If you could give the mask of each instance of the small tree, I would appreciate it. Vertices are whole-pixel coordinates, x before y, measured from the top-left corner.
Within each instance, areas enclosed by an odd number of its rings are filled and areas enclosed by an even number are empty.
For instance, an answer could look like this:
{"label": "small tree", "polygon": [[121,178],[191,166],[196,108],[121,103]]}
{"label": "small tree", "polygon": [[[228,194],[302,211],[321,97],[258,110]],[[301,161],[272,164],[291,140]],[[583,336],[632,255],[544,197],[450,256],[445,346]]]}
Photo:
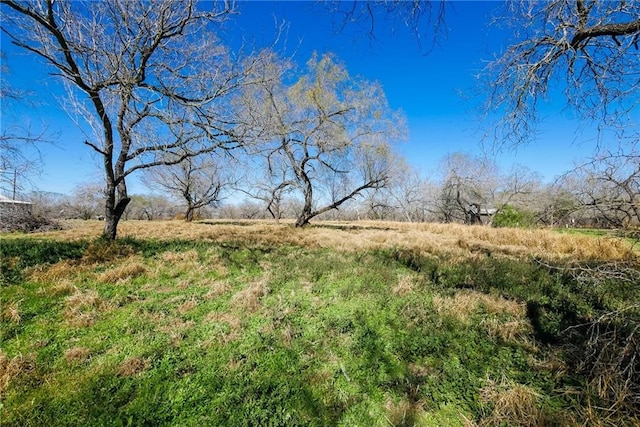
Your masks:
{"label": "small tree", "polygon": [[159,187],[175,197],[183,201],[186,207],[184,215],[185,221],[191,222],[200,209],[215,204],[221,200],[223,188],[231,184],[231,179],[228,173],[222,169],[220,160],[211,155],[201,155],[197,157],[186,157],[180,163],[161,166],[151,169],[146,172],[144,181],[151,190],[155,190]]}
{"label": "small tree", "polygon": [[74,218],[87,220],[96,218],[101,213],[101,206],[104,206],[104,186],[99,183],[85,183],[79,185],[74,188],[71,195],[67,197],[64,203],[64,211],[63,216],[67,218]]}
{"label": "small tree", "polygon": [[591,215],[603,220],[605,225],[620,228],[640,225],[640,154],[636,151],[621,151],[615,152],[605,151],[595,156],[577,167],[565,177],[565,183],[573,183],[570,190],[579,203],[582,211],[591,211]]}
{"label": "small tree", "polygon": [[506,205],[493,217],[492,225],[496,227],[530,227],[536,224],[536,218],[534,212],[518,209],[510,205]]}
{"label": "small tree", "polygon": [[132,199],[125,212],[124,219],[147,220],[169,219],[174,217],[180,212],[178,206],[172,201],[164,195],[148,194],[143,194],[139,195],[132,195],[131,198]]}
{"label": "small tree", "polygon": [[303,204],[297,215],[296,226],[305,226],[313,217],[337,208],[345,202],[368,190],[384,187],[387,183],[394,160],[391,143],[403,133],[403,120],[388,107],[384,93],[379,85],[351,77],[343,66],[331,54],[318,58],[315,54],[307,64],[307,70],[291,86],[285,83],[290,77],[285,68],[271,74],[279,78],[265,78],[262,83],[251,86],[242,96],[241,120],[244,124],[244,137],[251,142],[254,153],[262,158],[264,169],[272,170],[274,161],[286,165],[285,174],[274,188],[293,188],[302,196]]}

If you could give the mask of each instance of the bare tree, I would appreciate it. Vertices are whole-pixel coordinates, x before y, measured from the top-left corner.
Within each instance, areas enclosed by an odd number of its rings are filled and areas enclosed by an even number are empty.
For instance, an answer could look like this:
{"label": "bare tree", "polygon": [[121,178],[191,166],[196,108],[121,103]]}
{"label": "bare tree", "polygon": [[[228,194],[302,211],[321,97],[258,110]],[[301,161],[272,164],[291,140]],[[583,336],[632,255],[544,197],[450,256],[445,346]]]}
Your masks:
{"label": "bare tree", "polygon": [[509,205],[527,205],[536,194],[541,184],[540,175],[520,165],[516,165],[506,172],[502,172],[496,163],[490,159],[463,153],[454,153],[445,157],[441,163],[442,182],[440,192],[440,196],[436,202],[437,209],[445,222],[457,221],[469,224],[482,224],[491,225],[493,216],[499,213]]}
{"label": "bare tree", "polygon": [[480,223],[480,208],[486,208],[489,201],[486,189],[496,180],[497,169],[494,163],[490,162],[486,159],[459,152],[447,155],[441,162],[440,166],[442,177],[440,195],[436,203],[437,209],[444,222],[463,222],[469,224]]}
{"label": "bare tree", "polygon": [[63,205],[63,211],[61,216],[67,218],[84,219],[82,220],[94,219],[100,216],[101,208],[104,204],[104,185],[100,183],[84,183],[76,186],[73,190],[71,195],[65,198]]}
{"label": "bare tree", "polygon": [[284,205],[287,197],[291,195],[295,188],[295,183],[289,180],[289,166],[284,157],[279,153],[273,153],[269,157],[266,163],[266,168],[258,161],[257,165],[251,159],[246,167],[247,171],[252,171],[243,178],[243,184],[238,190],[254,199],[261,201],[265,205],[265,209],[277,223],[280,221],[285,213]]}
{"label": "bare tree", "polygon": [[38,150],[38,144],[49,142],[46,126],[41,126],[42,129],[36,131],[31,125],[30,118],[18,113],[21,107],[30,107],[29,93],[18,89],[9,82],[7,78],[11,71],[8,67],[5,54],[0,51],[0,102],[2,122],[2,128],[0,132],[0,191],[15,200],[20,194],[24,194],[31,177],[37,174],[40,168],[41,160]]}
{"label": "bare tree", "polygon": [[[390,21],[394,32],[399,29],[409,31],[415,38],[420,49],[433,46],[437,41],[437,36],[446,31],[445,20],[444,22],[447,2],[442,0],[402,0],[348,1],[324,0],[324,7],[336,17],[337,32],[343,31],[347,26],[359,25],[362,33],[367,35],[371,40],[375,40],[380,31],[378,27],[379,21]],[[430,40],[426,46],[424,40]]]}
{"label": "bare tree", "polygon": [[539,195],[542,184],[542,179],[541,175],[525,166],[518,164],[514,164],[507,172],[498,171],[497,180],[493,182],[486,189],[488,196],[489,203],[494,210],[485,223],[491,225],[494,217],[502,212],[508,207],[528,208],[532,206]]}
{"label": "bare tree", "polygon": [[579,203],[577,198],[566,184],[566,179],[561,179],[542,187],[532,205],[532,209],[536,214],[537,221],[545,225],[554,227],[561,226],[568,227],[572,221],[572,215],[579,210]]}
{"label": "bare tree", "polygon": [[[84,142],[102,158],[106,185],[104,237],[115,239],[118,222],[130,200],[125,179],[135,171],[163,164],[179,163],[184,159],[234,143],[226,130],[227,112],[221,105],[242,79],[245,73],[230,60],[230,56],[212,31],[232,11],[228,3],[199,4],[196,0],[119,0],[96,2],[42,0],[28,3],[10,0],[2,0],[2,29],[15,44],[40,57],[67,86],[69,103],[83,124],[91,125],[94,134]],[[174,153],[168,158],[164,153]]]}
{"label": "bare tree", "polygon": [[410,222],[423,222],[429,219],[435,207],[436,192],[434,183],[421,175],[420,171],[403,161],[396,164],[396,173],[393,178],[392,184],[381,192],[388,193],[388,198],[393,204],[403,220]]}
{"label": "bare tree", "polygon": [[569,188],[578,202],[583,214],[590,217],[591,221],[599,221],[600,225],[621,228],[640,225],[640,153],[636,151],[625,151],[621,150],[616,152],[605,151],[595,156],[588,161],[578,166],[563,178],[564,183],[574,183]]}
{"label": "bare tree", "polygon": [[376,219],[386,219],[413,222],[424,222],[431,218],[435,208],[436,192],[435,184],[421,175],[420,171],[402,159],[396,159],[393,169],[387,186],[366,196],[363,208],[369,218]]}
{"label": "bare tree", "polygon": [[288,165],[280,183],[284,188],[291,187],[302,195],[303,205],[297,216],[296,226],[305,226],[313,217],[337,208],[345,202],[368,190],[384,187],[387,183],[394,160],[391,143],[403,133],[402,119],[388,107],[385,97],[379,85],[350,77],[345,68],[330,55],[319,58],[315,55],[307,64],[307,70],[291,85],[285,85],[285,80],[291,78],[288,74],[276,73],[281,78],[264,80],[264,84],[252,86],[243,96],[241,114],[245,126],[244,137],[251,141],[255,153],[262,157],[266,170],[274,170],[274,161]]}
{"label": "bare tree", "polygon": [[169,159],[168,164],[149,169],[145,173],[143,180],[150,190],[155,190],[159,187],[175,197],[183,201],[186,206],[184,217],[185,221],[191,222],[200,209],[218,203],[223,197],[223,188],[232,184],[232,180],[229,168],[225,171],[222,166],[223,162],[213,155],[203,155],[195,157],[186,157],[179,163],[175,164]]}
{"label": "bare tree", "polygon": [[131,195],[131,202],[128,206],[124,214],[124,219],[147,220],[169,219],[174,217],[180,212],[178,206],[172,201],[164,195],[149,194]]}
{"label": "bare tree", "polygon": [[568,105],[582,117],[590,121],[632,133],[632,141],[638,142],[638,129],[630,120],[629,113],[637,107],[640,99],[637,69],[640,62],[639,38],[640,34],[640,3],[635,1],[563,0],[545,1],[520,0],[509,2],[507,12],[500,21],[512,27],[515,38],[504,53],[491,63],[485,73],[486,83],[490,89],[486,110],[492,115],[497,112],[500,117],[493,134],[498,144],[510,143],[516,145],[531,139],[534,135],[538,104],[554,89],[562,89]]}

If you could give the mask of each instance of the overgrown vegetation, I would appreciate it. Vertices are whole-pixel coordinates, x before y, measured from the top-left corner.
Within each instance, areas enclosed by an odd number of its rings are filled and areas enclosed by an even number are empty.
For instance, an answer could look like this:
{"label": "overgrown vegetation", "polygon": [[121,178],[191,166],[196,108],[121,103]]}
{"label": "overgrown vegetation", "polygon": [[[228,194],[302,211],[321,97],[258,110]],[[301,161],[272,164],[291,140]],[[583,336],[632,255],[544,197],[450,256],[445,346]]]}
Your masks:
{"label": "overgrown vegetation", "polygon": [[[640,315],[640,267],[634,253],[615,239],[588,237],[609,258],[583,257],[585,248],[569,250],[542,234],[537,245],[548,246],[549,257],[514,252],[504,229],[450,228],[453,248],[420,245],[425,235],[391,223],[319,227],[301,230],[284,225],[173,224],[147,225],[165,238],[129,236],[115,242],[89,239],[73,240],[68,229],[40,241],[29,235],[2,238],[3,261],[0,323],[0,424],[9,426],[62,425],[463,425],[633,425],[638,416],[638,322]],[[163,226],[177,225],[171,239]],[[431,243],[438,238],[439,228],[431,230]],[[560,236],[581,243],[584,236]],[[131,227],[139,233],[147,232],[140,223]],[[13,268],[4,268],[4,259],[11,259]],[[485,247],[477,242],[482,230]],[[324,237],[326,245],[312,244]],[[369,238],[369,247],[357,239]]]}
{"label": "overgrown vegetation", "polygon": [[18,211],[16,212],[3,212],[0,221],[0,232],[25,232],[29,233],[34,232],[42,232],[62,229],[59,222],[41,215],[37,215],[27,212]]}

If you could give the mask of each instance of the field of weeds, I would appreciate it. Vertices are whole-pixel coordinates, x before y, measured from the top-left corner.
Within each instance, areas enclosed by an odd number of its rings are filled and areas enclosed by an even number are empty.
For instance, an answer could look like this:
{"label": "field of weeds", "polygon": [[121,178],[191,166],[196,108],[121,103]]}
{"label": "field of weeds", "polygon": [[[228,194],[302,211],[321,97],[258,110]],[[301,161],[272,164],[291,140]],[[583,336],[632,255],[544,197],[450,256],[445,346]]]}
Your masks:
{"label": "field of weeds", "polygon": [[12,234],[0,236],[2,279],[0,291],[0,426],[80,425],[248,425],[441,426],[634,425],[639,417],[640,277],[637,248],[629,241],[612,237],[563,234],[545,230],[498,229],[452,225],[369,222],[346,223],[328,222],[299,230],[287,223],[210,221],[192,223],[123,221],[117,243],[99,240],[101,222],[69,222],[65,230],[34,235]]}

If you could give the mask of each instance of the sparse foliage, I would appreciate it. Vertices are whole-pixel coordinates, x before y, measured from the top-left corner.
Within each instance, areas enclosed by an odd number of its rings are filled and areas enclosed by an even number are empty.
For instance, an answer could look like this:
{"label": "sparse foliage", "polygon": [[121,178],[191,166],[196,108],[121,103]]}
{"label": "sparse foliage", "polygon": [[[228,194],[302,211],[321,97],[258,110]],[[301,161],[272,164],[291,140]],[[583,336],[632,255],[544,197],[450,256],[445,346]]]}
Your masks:
{"label": "sparse foliage", "polygon": [[230,167],[223,169],[223,160],[217,158],[210,154],[204,155],[196,157],[187,157],[178,164],[163,165],[149,170],[145,173],[145,182],[150,189],[155,190],[159,187],[183,202],[186,206],[184,217],[187,222],[192,221],[200,209],[218,203],[223,197],[223,189],[232,183]]}
{"label": "sparse foliage", "polygon": [[640,225],[640,154],[636,151],[626,151],[622,150],[617,152],[604,152],[592,158],[587,162],[578,166],[564,178],[564,182],[575,183],[571,188],[574,196],[578,201],[583,215],[590,217],[594,221],[599,221],[599,226],[622,228]]}
{"label": "sparse foliage", "polygon": [[101,214],[104,203],[105,196],[104,191],[104,186],[99,183],[85,183],[75,187],[71,195],[67,197],[63,205],[63,209],[62,216],[66,218],[74,218],[87,220],[96,218]]}
{"label": "sparse foliage", "polygon": [[442,181],[440,195],[436,202],[436,207],[444,222],[451,222],[456,221],[471,224],[491,224],[493,216],[497,214],[510,204],[526,202],[539,186],[540,178],[537,174],[522,166],[514,166],[509,172],[504,173],[498,168],[497,164],[489,159],[461,153],[454,153],[444,158],[441,165]]}
{"label": "sparse foliage", "polygon": [[379,21],[391,21],[394,31],[400,28],[408,30],[415,38],[420,49],[431,48],[437,41],[437,36],[446,31],[445,21],[446,1],[436,0],[415,0],[403,1],[399,0],[353,1],[346,1],[324,0],[324,7],[336,17],[335,23],[338,31],[343,31],[347,26],[359,25],[362,33],[367,35],[371,40],[375,40],[379,30],[378,25]]}
{"label": "sparse foliage", "polygon": [[132,199],[125,212],[124,219],[145,220],[149,221],[163,219],[170,219],[176,216],[179,211],[175,203],[163,195],[147,194],[141,195],[132,195],[131,198]]}
{"label": "sparse foliage", "polygon": [[507,11],[501,21],[513,29],[515,39],[511,41],[505,52],[490,64],[485,75],[490,92],[487,101],[487,111],[492,114],[496,112],[501,118],[494,130],[489,132],[498,144],[520,144],[533,138],[540,103],[562,91],[567,103],[581,118],[633,134],[631,139],[637,142],[639,136],[629,114],[638,106],[639,90],[637,70],[640,59],[639,39],[640,33],[640,3],[633,1],[557,0],[552,1],[516,0],[506,4]]}
{"label": "sparse foliage", "polygon": [[409,164],[403,159],[398,159],[395,163],[393,173],[388,186],[372,194],[368,199],[368,208],[375,217],[384,215],[383,211],[392,210],[392,219],[410,222],[424,222],[432,219],[437,195],[437,185],[431,180],[422,177],[419,170]]}
{"label": "sparse foliage", "polygon": [[454,153],[447,156],[442,160],[441,167],[443,179],[441,186],[440,196],[437,201],[437,209],[444,222],[463,222],[468,224],[481,223],[480,214],[480,209],[487,209],[489,201],[486,189],[495,179],[497,171],[495,165],[481,158],[461,153]]}
{"label": "sparse foliage", "polygon": [[339,207],[347,201],[370,189],[382,188],[386,185],[395,159],[392,150],[392,145],[403,133],[402,119],[388,107],[385,97],[379,85],[351,77],[345,68],[331,54],[322,57],[314,56],[307,64],[307,70],[291,85],[286,83],[290,77],[285,68],[277,70],[259,84],[248,87],[241,100],[241,120],[244,125],[243,134],[246,141],[250,141],[254,153],[262,158],[262,167],[268,171],[271,191],[276,190],[276,195],[291,188],[303,197],[303,207],[297,214],[296,226],[304,226],[311,218]]}

